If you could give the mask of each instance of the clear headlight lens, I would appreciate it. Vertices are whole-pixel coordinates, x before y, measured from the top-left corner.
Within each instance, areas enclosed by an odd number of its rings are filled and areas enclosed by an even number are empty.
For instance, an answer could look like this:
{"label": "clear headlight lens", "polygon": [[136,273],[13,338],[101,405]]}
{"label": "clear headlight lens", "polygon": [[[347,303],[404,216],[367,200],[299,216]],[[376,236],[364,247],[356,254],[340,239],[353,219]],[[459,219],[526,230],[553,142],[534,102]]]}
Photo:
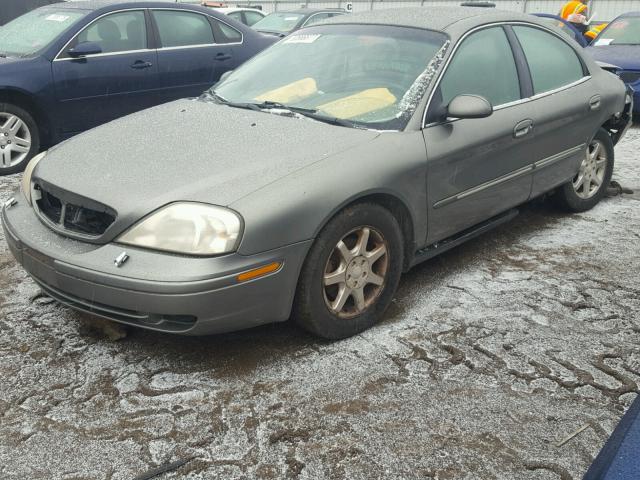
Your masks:
{"label": "clear headlight lens", "polygon": [[190,202],[181,202],[168,205],[153,213],[139,222],[117,239],[120,243],[152,249],[191,255],[213,255],[234,252],[239,243],[242,226],[242,221],[236,213],[226,208]]}
{"label": "clear headlight lens", "polygon": [[26,167],[21,180],[21,190],[25,198],[29,205],[33,204],[32,203],[31,194],[31,181],[34,170],[37,165],[45,156],[47,152],[46,151],[37,155],[30,160]]}

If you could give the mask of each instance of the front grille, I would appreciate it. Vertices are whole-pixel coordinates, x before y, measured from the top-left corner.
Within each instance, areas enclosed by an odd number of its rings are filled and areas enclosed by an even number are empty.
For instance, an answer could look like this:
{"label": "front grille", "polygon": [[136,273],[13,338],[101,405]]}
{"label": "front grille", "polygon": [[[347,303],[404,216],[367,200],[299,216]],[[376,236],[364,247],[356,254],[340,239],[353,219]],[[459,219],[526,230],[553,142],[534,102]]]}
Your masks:
{"label": "front grille", "polygon": [[624,83],[628,84],[632,84],[640,80],[640,72],[632,71],[622,71],[619,75],[619,76]]}
{"label": "front grille", "polygon": [[92,201],[92,206],[82,205],[83,201],[79,198],[73,201],[66,201],[62,199],[62,195],[57,195],[43,185],[36,184],[33,189],[40,194],[35,196],[36,200],[36,212],[53,224],[56,228],[85,236],[96,237],[101,236],[115,220],[115,212],[105,206],[101,206]]}

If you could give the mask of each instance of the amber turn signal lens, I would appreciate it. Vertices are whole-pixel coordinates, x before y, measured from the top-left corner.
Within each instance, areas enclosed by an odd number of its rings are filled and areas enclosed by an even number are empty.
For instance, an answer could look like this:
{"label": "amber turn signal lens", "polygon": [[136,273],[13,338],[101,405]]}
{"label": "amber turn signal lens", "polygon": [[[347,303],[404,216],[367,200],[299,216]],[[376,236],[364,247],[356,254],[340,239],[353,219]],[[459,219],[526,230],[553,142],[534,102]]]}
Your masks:
{"label": "amber turn signal lens", "polygon": [[246,272],[240,274],[236,277],[239,282],[246,281],[261,277],[279,270],[282,264],[281,262],[275,262]]}

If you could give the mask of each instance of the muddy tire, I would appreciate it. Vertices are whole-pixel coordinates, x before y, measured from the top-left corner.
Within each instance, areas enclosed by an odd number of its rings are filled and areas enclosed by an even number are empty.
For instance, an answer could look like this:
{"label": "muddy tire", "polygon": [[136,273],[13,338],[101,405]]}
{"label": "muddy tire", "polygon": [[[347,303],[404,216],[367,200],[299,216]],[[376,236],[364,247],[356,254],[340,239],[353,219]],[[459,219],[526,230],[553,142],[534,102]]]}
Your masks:
{"label": "muddy tire", "polygon": [[611,180],[614,166],[614,148],[612,140],[607,131],[603,129],[599,130],[590,142],[579,170],[575,177],[564,185],[556,192],[555,199],[558,205],[563,209],[570,212],[581,212],[591,209],[602,199]]}
{"label": "muddy tire", "polygon": [[364,203],[349,207],[335,216],[323,229],[312,246],[303,266],[294,302],[293,317],[300,326],[318,336],[333,340],[349,337],[368,329],[380,320],[390,303],[396,290],[401,275],[404,255],[402,233],[398,222],[388,210],[376,204]]}

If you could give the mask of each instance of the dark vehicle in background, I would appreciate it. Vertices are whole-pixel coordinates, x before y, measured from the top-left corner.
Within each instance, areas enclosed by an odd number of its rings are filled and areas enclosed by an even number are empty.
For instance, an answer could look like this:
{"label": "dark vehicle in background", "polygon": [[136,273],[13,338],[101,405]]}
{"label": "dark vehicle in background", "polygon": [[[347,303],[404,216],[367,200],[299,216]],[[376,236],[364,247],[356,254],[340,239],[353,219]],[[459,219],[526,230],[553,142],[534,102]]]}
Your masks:
{"label": "dark vehicle in background", "polygon": [[41,149],[55,144],[73,135],[124,115],[179,98],[197,96],[216,82],[224,72],[235,68],[249,58],[275,41],[273,37],[263,35],[209,8],[165,2],[139,2],[121,3],[93,1],[51,5],[31,11],[0,28],[0,138],[6,144],[0,145],[0,174],[14,173],[23,169],[29,159]]}
{"label": "dark vehicle in background", "polygon": [[621,15],[611,22],[596,38],[586,50],[594,59],[617,67],[616,73],[622,80],[634,90],[634,113],[640,113],[640,12],[634,12]]}
{"label": "dark vehicle in background", "polygon": [[36,8],[54,3],[59,3],[65,0],[1,0],[0,7],[0,26],[1,26],[18,17]]}
{"label": "dark vehicle in background", "polygon": [[559,29],[569,37],[576,41],[581,47],[586,47],[589,43],[589,42],[582,33],[569,22],[556,15],[537,13],[534,16],[538,17],[548,24]]}
{"label": "dark vehicle in background", "polygon": [[2,208],[2,223],[11,252],[48,295],[77,309],[136,326],[168,332],[194,335],[229,331],[292,318],[319,336],[336,339],[356,334],[380,321],[392,300],[402,272],[514,217],[519,205],[549,192],[566,211],[579,212],[593,208],[605,194],[614,167],[614,146],[628,128],[631,99],[623,83],[591,60],[577,44],[533,16],[481,8],[430,8],[384,10],[338,17],[293,33],[231,73],[197,101],[182,100],[137,113],[92,130],[32,159],[22,179],[22,192]]}
{"label": "dark vehicle in background", "polygon": [[213,7],[217,12],[222,13],[235,20],[248,26],[252,26],[266,16],[266,14],[260,10],[252,8],[236,7],[219,7],[217,8]]}
{"label": "dark vehicle in background", "polygon": [[274,12],[252,25],[252,28],[260,32],[283,37],[303,27],[315,24],[336,16],[343,15],[347,13],[344,9],[322,9],[304,8],[298,10]]}

